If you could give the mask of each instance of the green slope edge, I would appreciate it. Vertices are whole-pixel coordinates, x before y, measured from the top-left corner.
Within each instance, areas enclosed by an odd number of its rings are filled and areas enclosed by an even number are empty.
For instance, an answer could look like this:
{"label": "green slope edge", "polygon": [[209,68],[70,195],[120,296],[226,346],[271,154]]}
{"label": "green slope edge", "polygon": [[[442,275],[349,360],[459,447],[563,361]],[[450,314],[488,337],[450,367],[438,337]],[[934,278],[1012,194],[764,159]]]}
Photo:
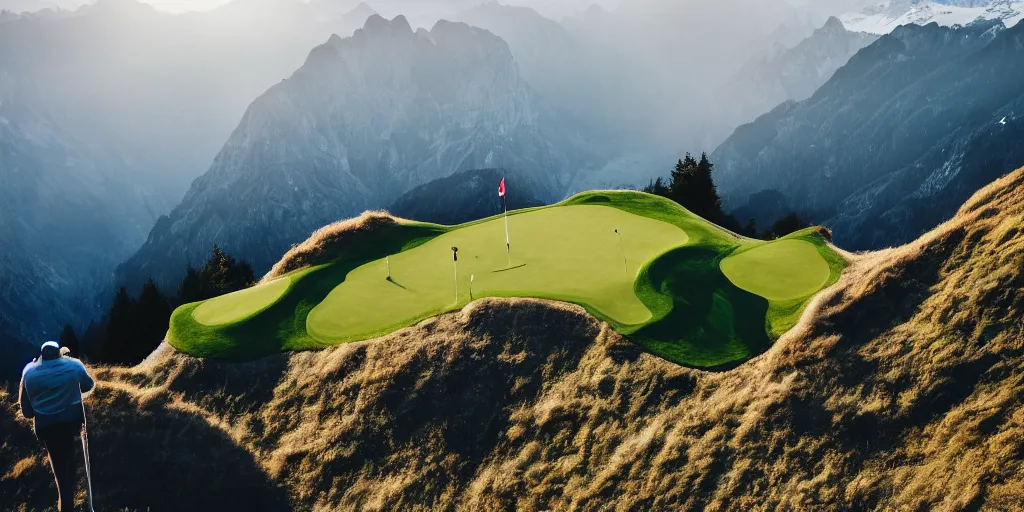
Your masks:
{"label": "green slope edge", "polygon": [[[642,267],[635,282],[635,292],[654,317],[643,325],[621,325],[582,301],[578,304],[654,354],[682,365],[710,369],[731,367],[765,351],[773,341],[795,325],[810,299],[818,292],[791,301],[773,302],[738,288],[718,268],[723,258],[770,243],[737,236],[696,216],[675,203],[659,197],[637,192],[585,192],[552,206],[509,212],[510,216],[548,208],[584,204],[608,206],[679,226],[690,236],[687,244],[659,255]],[[444,226],[414,222],[393,225],[368,234],[335,262],[290,273],[293,282],[287,293],[271,306],[231,325],[212,327],[195,322],[192,315],[201,302],[179,307],[172,316],[168,342],[182,352],[201,357],[234,360],[252,359],[282,351],[318,349],[327,346],[311,337],[306,330],[307,316],[352,270],[389,255],[407,251],[448,232],[501,218],[497,216],[457,226]],[[811,242],[829,266],[830,275],[825,287],[836,283],[847,263],[814,227],[784,237]],[[457,309],[453,307],[424,313],[417,321]],[[375,336],[385,335],[407,325],[385,326]]]}

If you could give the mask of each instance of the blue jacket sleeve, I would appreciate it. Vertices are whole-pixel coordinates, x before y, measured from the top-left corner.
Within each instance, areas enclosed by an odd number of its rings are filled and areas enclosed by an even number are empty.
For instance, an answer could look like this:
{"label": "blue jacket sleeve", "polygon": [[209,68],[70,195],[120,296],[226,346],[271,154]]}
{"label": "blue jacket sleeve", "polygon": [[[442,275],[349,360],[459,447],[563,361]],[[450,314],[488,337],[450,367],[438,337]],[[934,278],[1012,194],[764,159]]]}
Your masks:
{"label": "blue jacket sleeve", "polygon": [[80,376],[79,377],[80,390],[83,394],[87,395],[93,391],[95,387],[95,381],[89,374],[84,365],[79,360],[78,363]]}
{"label": "blue jacket sleeve", "polygon": [[35,418],[35,412],[26,388],[24,376],[21,382],[19,393],[19,401],[22,413],[25,418],[30,419]]}

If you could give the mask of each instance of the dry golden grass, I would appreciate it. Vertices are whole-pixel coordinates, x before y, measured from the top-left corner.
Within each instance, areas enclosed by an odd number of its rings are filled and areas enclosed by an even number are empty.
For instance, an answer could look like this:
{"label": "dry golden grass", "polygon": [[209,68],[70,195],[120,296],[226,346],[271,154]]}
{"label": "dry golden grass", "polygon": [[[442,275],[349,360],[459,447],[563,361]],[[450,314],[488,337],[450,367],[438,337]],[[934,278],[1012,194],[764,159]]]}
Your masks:
{"label": "dry golden grass", "polygon": [[[91,406],[100,505],[105,509],[202,510],[212,509],[385,510],[1022,510],[1024,500],[1024,173],[1021,169],[982,191],[950,221],[908,246],[855,256],[843,279],[813,303],[800,325],[763,355],[727,373],[704,373],[681,368],[643,352],[577,307],[534,300],[484,300],[379,340],[239,364],[205,362],[178,355],[166,347],[135,369],[99,369],[100,387]],[[34,509],[52,498],[47,471],[24,422],[14,420],[10,398],[0,397],[4,438],[0,450],[0,482],[0,501]],[[235,507],[214,500],[226,491],[247,501]]]}
{"label": "dry golden grass", "polygon": [[284,256],[260,282],[267,282],[299,269],[331,262],[331,254],[337,254],[350,245],[359,243],[359,239],[363,234],[372,232],[384,226],[395,224],[401,220],[383,211],[368,211],[357,217],[337,222],[319,229],[306,240],[288,251]]}

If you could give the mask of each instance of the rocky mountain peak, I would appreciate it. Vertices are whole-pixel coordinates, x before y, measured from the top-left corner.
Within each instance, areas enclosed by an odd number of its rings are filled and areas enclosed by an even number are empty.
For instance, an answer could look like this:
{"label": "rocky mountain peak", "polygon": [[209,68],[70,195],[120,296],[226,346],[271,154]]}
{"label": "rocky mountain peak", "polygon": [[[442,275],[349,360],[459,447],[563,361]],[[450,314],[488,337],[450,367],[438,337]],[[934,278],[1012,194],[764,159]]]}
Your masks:
{"label": "rocky mountain peak", "polygon": [[407,20],[403,15],[399,15],[390,21],[375,12],[367,18],[362,30],[365,34],[376,37],[376,36],[387,37],[399,34],[414,34],[411,26]]}
{"label": "rocky mountain peak", "polygon": [[816,32],[833,33],[840,33],[848,31],[845,26],[841,20],[837,17],[831,16],[822,27],[816,30]]}
{"label": "rocky mountain peak", "polygon": [[334,37],[311,52],[305,64],[288,79],[278,83],[254,101],[206,174],[198,179],[166,222],[158,223],[144,247],[118,270],[118,281],[130,284],[153,276],[163,284],[177,277],[189,262],[199,261],[214,243],[263,271],[291,246],[319,227],[370,209],[383,208],[414,187],[470,169],[503,168],[518,171],[532,185],[531,196],[546,202],[562,198],[583,154],[519,75],[519,70],[506,43],[494,34],[462,23],[439,21],[425,38],[415,34],[404,16],[389,20],[374,14],[349,38]]}
{"label": "rocky mountain peak", "polygon": [[349,10],[349,15],[354,16],[362,16],[369,17],[378,13],[375,9],[366,2],[362,2],[350,11]]}

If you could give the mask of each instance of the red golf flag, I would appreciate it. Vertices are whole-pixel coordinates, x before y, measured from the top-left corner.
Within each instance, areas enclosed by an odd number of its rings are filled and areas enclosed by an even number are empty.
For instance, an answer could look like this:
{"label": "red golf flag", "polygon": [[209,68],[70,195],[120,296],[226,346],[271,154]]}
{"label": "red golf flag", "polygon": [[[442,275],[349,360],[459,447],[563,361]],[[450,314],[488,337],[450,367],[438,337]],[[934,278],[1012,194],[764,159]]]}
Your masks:
{"label": "red golf flag", "polygon": [[499,185],[498,192],[499,197],[505,197],[506,193],[505,180],[503,177]]}

